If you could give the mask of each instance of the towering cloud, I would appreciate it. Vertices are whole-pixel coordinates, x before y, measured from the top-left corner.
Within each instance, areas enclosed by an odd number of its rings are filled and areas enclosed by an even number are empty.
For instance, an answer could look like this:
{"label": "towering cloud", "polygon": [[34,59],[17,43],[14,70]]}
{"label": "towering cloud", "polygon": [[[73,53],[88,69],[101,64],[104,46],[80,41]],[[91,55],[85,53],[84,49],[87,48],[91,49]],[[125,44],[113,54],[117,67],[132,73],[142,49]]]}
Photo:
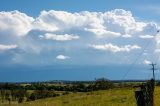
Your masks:
{"label": "towering cloud", "polygon": [[[102,57],[107,57],[106,53],[110,52],[110,54],[117,53],[116,57],[119,55],[118,52],[127,52],[128,54],[134,51],[133,53],[139,52],[146,42],[146,41],[151,40],[156,41],[156,46],[154,45],[153,49],[157,49],[154,51],[159,52],[160,50],[160,37],[158,36],[154,39],[150,39],[155,37],[156,31],[158,27],[159,27],[157,23],[153,22],[148,22],[144,20],[139,20],[132,15],[131,11],[127,11],[122,9],[115,9],[115,10],[103,12],[88,12],[90,11],[75,12],[73,13],[65,11],[54,11],[56,10],[42,11],[38,17],[31,17],[26,14],[19,11],[12,11],[8,12],[2,11],[0,13],[0,51],[7,51],[5,52],[1,52],[4,56],[6,52],[12,52],[11,49],[14,49],[14,52],[12,54],[15,60],[18,58],[19,62],[23,63],[24,62],[28,64],[33,64],[29,62],[29,58],[33,58],[38,61],[35,62],[46,61],[49,65],[52,62],[51,57],[55,56],[57,59],[64,60],[69,58],[68,56],[60,55],[56,56],[58,54],[63,54],[67,53],[72,57],[74,57],[70,59],[75,59],[73,62],[75,61],[80,63],[83,58],[89,53],[94,55],[90,57],[88,56],[89,59],[85,61],[87,63],[94,56],[95,57],[100,55]],[[103,53],[101,54],[97,54],[100,53],[95,51],[100,49]],[[131,57],[127,57],[128,60],[134,58],[133,54]],[[90,44],[89,48],[93,48],[88,50],[88,44]],[[118,57],[123,58],[123,55]],[[55,62],[61,62],[60,60]],[[99,59],[97,59],[98,64]]]}
{"label": "towering cloud", "polygon": [[24,13],[22,13],[18,11],[12,11],[10,12],[0,12],[0,34],[8,35],[8,34],[10,35],[23,36],[27,34],[31,29],[32,31],[32,23],[34,20],[33,18],[28,16]]}
{"label": "towering cloud", "polygon": [[63,11],[56,11],[52,10],[48,11],[42,11],[39,17],[36,18],[34,22],[34,28],[37,29],[45,31],[52,31],[50,32],[60,31],[75,30],[75,29],[92,32],[94,34],[99,37],[103,37],[107,36],[114,37],[116,36],[117,37],[121,35],[130,35],[138,33],[143,32],[143,30],[147,29],[150,27],[154,29],[155,28],[154,24],[147,23],[140,21],[137,20],[133,17],[131,12],[120,9],[117,9],[103,13],[99,12],[90,12],[86,11],[77,13],[71,13]]}

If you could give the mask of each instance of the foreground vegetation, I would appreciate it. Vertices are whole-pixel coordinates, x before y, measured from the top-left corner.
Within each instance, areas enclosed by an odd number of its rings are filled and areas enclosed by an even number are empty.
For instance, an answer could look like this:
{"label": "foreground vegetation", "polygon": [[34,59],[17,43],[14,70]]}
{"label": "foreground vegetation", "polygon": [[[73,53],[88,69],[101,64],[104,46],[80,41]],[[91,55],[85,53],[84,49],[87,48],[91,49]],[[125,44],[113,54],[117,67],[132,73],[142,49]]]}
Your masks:
{"label": "foreground vegetation", "polygon": [[[68,95],[64,95],[56,97],[44,99],[35,100],[35,101],[26,102],[19,104],[17,102],[13,102],[12,105],[8,105],[8,101],[6,104],[0,105],[3,106],[136,106],[135,102],[134,93],[134,89],[130,88],[131,89],[125,88],[119,88],[117,89],[103,90],[91,92],[85,92],[69,93]],[[155,106],[160,106],[159,100],[160,96],[160,87],[156,87],[155,92]]]}
{"label": "foreground vegetation", "polygon": [[99,79],[94,82],[95,83],[88,84],[90,83],[86,84],[77,82],[78,83],[68,84],[55,85],[53,84],[43,83],[25,84],[15,84],[1,83],[0,86],[0,98],[2,103],[7,100],[9,103],[10,104],[12,103],[10,102],[17,101],[18,103],[22,103],[24,101],[34,101],[38,99],[44,99],[46,98],[60,96],[61,94],[55,92],[57,91],[61,91],[63,92],[62,95],[65,95],[69,93],[67,92],[88,92],[100,90],[104,90],[109,89],[114,87],[114,84],[110,81],[103,78],[104,79]]}
{"label": "foreground vegetation", "polygon": [[[134,91],[133,89],[128,89],[120,88],[118,89],[102,90],[98,91],[88,92],[71,92],[68,94],[67,95],[63,95],[51,98],[35,100],[35,101],[26,102],[19,104],[17,102],[13,102],[12,105],[13,106],[135,106]],[[8,103],[4,105],[0,104],[3,106],[10,106]]]}
{"label": "foreground vegetation", "polygon": [[[23,85],[22,84],[18,91],[18,87],[15,94],[18,94],[16,98],[13,98],[16,100],[11,100],[13,99],[10,94],[10,96],[5,96],[3,100],[3,102],[0,102],[0,106],[134,106],[136,105],[136,101],[134,95],[135,88],[132,87],[133,84],[128,83],[125,86],[120,84],[114,84],[114,88],[111,83],[108,83],[108,81],[104,83],[103,81],[98,82],[90,84],[83,84],[77,83],[79,84],[61,85],[54,85],[46,84],[46,87],[44,84],[40,84],[36,85],[32,84],[28,86],[27,84]],[[160,87],[156,85],[155,92],[155,106],[160,106],[159,100],[160,96]],[[111,84],[113,88],[107,88],[109,87],[104,88],[103,84]],[[96,90],[95,88],[91,90],[82,90],[87,88],[92,85],[92,87],[96,87]],[[73,89],[63,89],[67,87],[66,86],[70,88],[75,88]],[[21,92],[21,87],[26,91]],[[52,86],[53,89],[47,90]],[[12,99],[8,102],[8,98]],[[99,86],[99,89],[97,89],[97,86]],[[30,88],[34,88],[34,90],[32,89]],[[1,99],[2,101],[2,97],[1,95]],[[14,89],[13,87],[12,90]],[[104,90],[99,90],[102,89]]]}

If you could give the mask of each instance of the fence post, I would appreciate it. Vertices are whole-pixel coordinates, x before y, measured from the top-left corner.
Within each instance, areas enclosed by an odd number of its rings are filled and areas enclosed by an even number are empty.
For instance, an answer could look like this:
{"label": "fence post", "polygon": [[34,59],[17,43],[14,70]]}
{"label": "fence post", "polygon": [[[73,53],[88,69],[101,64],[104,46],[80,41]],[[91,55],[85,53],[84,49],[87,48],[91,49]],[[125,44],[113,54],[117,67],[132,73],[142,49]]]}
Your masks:
{"label": "fence post", "polygon": [[143,92],[141,90],[137,90],[136,92],[135,90],[135,99],[136,97],[137,106],[145,106],[145,104],[143,96]]}
{"label": "fence post", "polygon": [[154,106],[154,79],[151,79],[151,80],[146,83],[147,84],[142,84],[140,87],[139,85],[140,89],[136,91],[135,92],[135,96],[137,104],[137,106]]}

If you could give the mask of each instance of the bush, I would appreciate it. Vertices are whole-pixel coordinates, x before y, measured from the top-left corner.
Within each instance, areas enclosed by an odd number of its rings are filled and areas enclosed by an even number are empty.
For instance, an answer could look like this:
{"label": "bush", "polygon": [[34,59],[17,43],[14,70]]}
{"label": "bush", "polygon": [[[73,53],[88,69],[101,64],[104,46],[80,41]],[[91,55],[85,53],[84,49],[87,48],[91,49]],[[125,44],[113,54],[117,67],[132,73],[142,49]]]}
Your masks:
{"label": "bush", "polygon": [[68,95],[69,93],[70,92],[66,91],[61,95]]}
{"label": "bush", "polygon": [[31,101],[29,100],[34,101],[36,98],[35,93],[32,93],[28,99],[27,97],[27,101]]}
{"label": "bush", "polygon": [[25,98],[22,97],[18,98],[18,103],[22,103],[24,99]]}

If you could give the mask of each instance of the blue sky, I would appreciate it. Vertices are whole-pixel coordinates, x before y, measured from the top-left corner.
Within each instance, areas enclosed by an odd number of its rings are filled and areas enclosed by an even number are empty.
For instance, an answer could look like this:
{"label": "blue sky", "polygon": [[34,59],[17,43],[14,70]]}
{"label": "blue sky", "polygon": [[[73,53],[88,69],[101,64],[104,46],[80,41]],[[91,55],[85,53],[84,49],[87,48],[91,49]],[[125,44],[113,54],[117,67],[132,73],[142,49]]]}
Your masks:
{"label": "blue sky", "polygon": [[40,11],[45,10],[62,10],[70,12],[89,11],[94,11],[103,12],[115,9],[123,9],[132,11],[133,14],[138,17],[150,20],[158,20],[157,18],[160,13],[159,12],[159,5],[160,1],[156,0],[147,0],[149,1],[143,0],[139,1],[139,0],[130,1],[126,0],[116,1],[118,0],[100,0],[102,1],[94,0],[75,0],[70,0],[66,2],[65,0],[48,0],[44,1],[22,0],[16,0],[12,1],[8,0],[1,0],[1,5],[0,10],[3,11],[7,11],[18,10],[27,14],[30,16],[31,16],[35,17],[39,15]]}
{"label": "blue sky", "polygon": [[[26,81],[49,80],[93,80],[98,77],[106,77],[110,79],[146,79],[151,77],[151,73],[148,69],[151,67],[147,64],[154,62],[159,63],[160,43],[160,36],[157,32],[159,25],[160,10],[159,6],[160,2],[157,0],[148,1],[142,0],[141,1],[137,0],[131,1],[123,0],[119,1],[113,0],[100,0],[102,1],[94,0],[90,1],[82,0],[70,0],[66,2],[65,0],[53,0],[55,1],[47,0],[43,1],[23,0],[16,0],[12,1],[8,0],[0,0],[0,56],[0,81]],[[157,70],[157,78],[159,73]]]}

